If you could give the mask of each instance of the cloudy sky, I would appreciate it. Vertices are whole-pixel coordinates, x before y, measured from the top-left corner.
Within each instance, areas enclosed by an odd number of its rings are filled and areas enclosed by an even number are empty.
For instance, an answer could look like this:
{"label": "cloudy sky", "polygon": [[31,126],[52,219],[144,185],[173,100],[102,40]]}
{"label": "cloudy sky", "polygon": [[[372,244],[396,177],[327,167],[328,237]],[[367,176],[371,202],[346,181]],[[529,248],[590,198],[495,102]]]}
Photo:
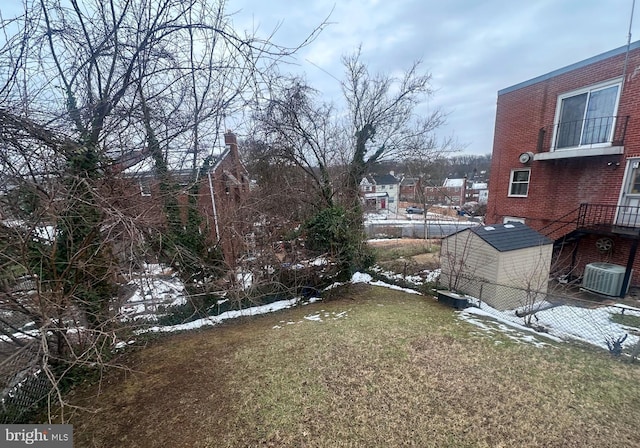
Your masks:
{"label": "cloudy sky", "polygon": [[[392,1],[372,0],[228,0],[228,12],[238,12],[233,17],[234,24],[241,29],[257,29],[259,35],[267,35],[277,28],[273,41],[285,45],[296,45],[327,16],[330,23],[312,44],[302,50],[297,59],[297,65],[287,68],[293,72],[304,73],[309,83],[322,92],[327,100],[338,99],[340,92],[336,78],[342,78],[341,54],[353,52],[361,43],[364,61],[375,71],[399,73],[417,59],[423,61],[423,68],[432,74],[432,83],[436,92],[427,106],[433,108],[438,107],[449,113],[448,124],[439,132],[443,137],[452,135],[465,144],[467,153],[484,154],[491,153],[496,99],[498,90],[626,44],[633,0],[396,0]],[[632,26],[632,41],[640,39],[640,16]]]}

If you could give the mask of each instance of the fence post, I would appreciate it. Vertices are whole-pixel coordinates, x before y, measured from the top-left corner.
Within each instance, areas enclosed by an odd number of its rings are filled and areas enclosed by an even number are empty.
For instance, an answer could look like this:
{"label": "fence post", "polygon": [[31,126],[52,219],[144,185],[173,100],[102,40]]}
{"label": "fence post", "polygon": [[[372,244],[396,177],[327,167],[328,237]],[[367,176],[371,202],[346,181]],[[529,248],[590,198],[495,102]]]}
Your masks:
{"label": "fence post", "polygon": [[482,297],[483,289],[484,282],[481,282],[480,285],[479,295],[478,299],[479,299],[478,307],[481,308],[482,301]]}

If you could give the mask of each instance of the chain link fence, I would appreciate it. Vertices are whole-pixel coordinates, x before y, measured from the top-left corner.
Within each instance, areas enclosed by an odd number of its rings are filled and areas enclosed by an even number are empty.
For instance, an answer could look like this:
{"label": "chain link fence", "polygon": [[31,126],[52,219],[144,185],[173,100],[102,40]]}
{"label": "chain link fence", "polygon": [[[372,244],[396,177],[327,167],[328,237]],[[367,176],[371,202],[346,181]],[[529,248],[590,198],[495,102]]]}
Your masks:
{"label": "chain link fence", "polygon": [[0,406],[0,423],[4,424],[21,423],[28,417],[30,413],[36,411],[48,397],[53,388],[51,383],[43,371],[42,366],[43,359],[40,347],[40,341],[33,339],[20,348],[14,346],[15,351],[0,362],[0,385],[1,391]]}
{"label": "chain link fence", "polygon": [[624,303],[620,299],[596,295],[581,289],[577,285],[561,284],[555,281],[550,282],[547,291],[536,290],[495,283],[475,278],[465,278],[461,283],[461,297],[466,300],[465,305],[478,308],[488,315],[504,322],[525,327],[550,337],[587,343],[608,350],[615,355],[625,354],[637,359],[640,349],[640,308]]}

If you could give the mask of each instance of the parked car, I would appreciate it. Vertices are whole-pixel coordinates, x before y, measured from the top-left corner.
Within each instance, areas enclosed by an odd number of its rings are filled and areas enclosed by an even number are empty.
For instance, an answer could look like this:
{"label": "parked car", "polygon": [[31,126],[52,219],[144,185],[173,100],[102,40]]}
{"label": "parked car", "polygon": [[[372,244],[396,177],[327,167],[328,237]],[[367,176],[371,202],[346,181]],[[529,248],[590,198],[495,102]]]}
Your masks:
{"label": "parked car", "polygon": [[424,209],[419,207],[414,206],[410,206],[406,208],[406,213],[409,214],[422,214],[424,213]]}

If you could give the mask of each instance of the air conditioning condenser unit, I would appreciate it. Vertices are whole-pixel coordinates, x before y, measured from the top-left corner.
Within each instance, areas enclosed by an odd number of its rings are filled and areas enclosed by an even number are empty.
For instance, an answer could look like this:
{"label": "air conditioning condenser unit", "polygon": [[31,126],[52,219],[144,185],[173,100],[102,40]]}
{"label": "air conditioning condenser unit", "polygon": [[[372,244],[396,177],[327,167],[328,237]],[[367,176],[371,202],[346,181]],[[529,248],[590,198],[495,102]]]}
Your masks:
{"label": "air conditioning condenser unit", "polygon": [[621,292],[626,269],[625,267],[609,263],[599,262],[586,264],[582,283],[582,287],[587,290],[606,295],[613,296],[619,296]]}

